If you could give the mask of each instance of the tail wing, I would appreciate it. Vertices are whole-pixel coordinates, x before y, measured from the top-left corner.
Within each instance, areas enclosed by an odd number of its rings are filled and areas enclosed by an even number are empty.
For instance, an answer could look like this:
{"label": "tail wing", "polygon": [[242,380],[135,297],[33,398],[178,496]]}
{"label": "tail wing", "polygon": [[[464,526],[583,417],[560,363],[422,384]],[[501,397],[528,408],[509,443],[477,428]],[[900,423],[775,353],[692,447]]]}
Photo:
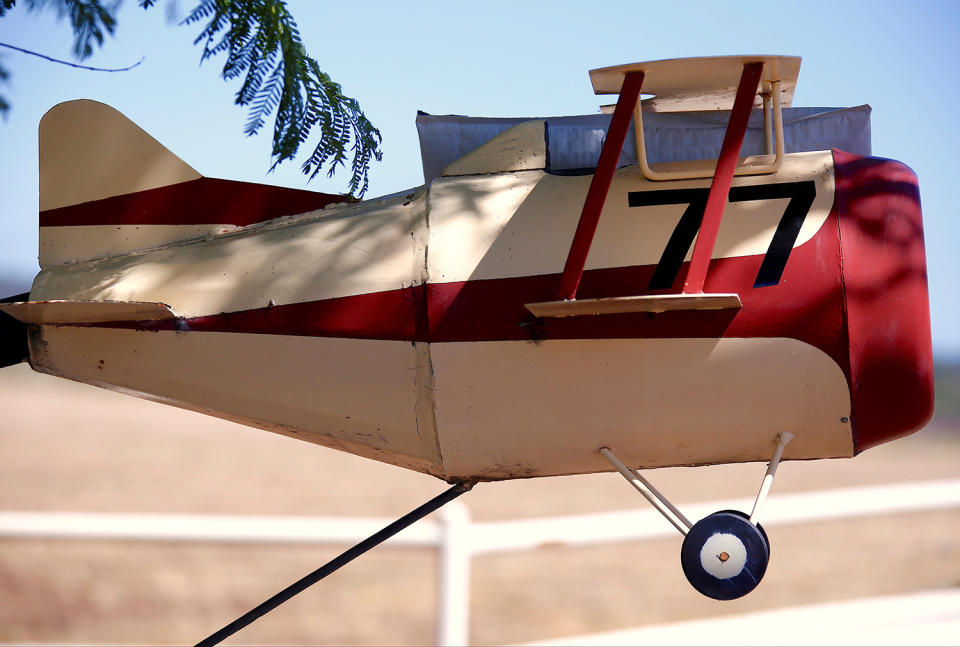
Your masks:
{"label": "tail wing", "polygon": [[39,259],[41,267],[120,254],[207,233],[199,230],[185,231],[179,227],[167,227],[164,232],[130,229],[135,223],[118,222],[115,205],[116,198],[164,187],[182,186],[201,179],[200,174],[114,108],[92,100],[77,100],[58,104],[45,114],[39,125],[40,235]]}
{"label": "tail wing", "polygon": [[203,176],[114,108],[92,100],[78,100],[59,104],[46,113],[40,124],[40,267],[47,268],[56,265],[118,255],[197,238],[220,234],[269,219],[316,210],[329,204],[349,200],[348,196],[208,178]]}
{"label": "tail wing", "polygon": [[40,213],[51,210],[199,179],[201,175],[113,107],[91,100],[76,100],[59,104],[48,111],[41,120],[39,128],[40,164]]}

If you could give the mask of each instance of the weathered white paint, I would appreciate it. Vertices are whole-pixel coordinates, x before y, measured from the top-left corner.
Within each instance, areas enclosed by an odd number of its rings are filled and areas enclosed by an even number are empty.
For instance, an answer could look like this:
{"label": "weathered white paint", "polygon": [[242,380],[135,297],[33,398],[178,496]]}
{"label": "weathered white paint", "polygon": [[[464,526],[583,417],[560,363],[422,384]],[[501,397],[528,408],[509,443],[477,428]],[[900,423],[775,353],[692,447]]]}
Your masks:
{"label": "weathered white paint", "polygon": [[160,187],[201,178],[200,174],[114,108],[90,99],[60,103],[45,114],[39,125],[40,209],[42,211]]}
{"label": "weathered white paint", "polygon": [[628,466],[641,467],[766,460],[777,430],[796,433],[786,458],[820,458],[852,455],[848,391],[841,371],[825,354],[801,342],[786,339],[572,340],[542,342],[479,342],[430,345],[404,342],[220,333],[182,333],[46,326],[31,339],[32,365],[38,370],[194,410],[443,477],[495,479],[607,471],[611,468],[596,449],[609,445]]}
{"label": "weathered white paint", "polygon": [[472,175],[509,171],[546,169],[546,159],[545,120],[540,119],[523,122],[512,127],[450,164],[443,171],[443,176]]}
{"label": "weathered white paint", "polygon": [[[590,70],[591,82],[596,94],[619,94],[625,73],[644,71],[643,93],[655,95],[645,102],[644,111],[660,111],[731,110],[744,64],[763,61],[764,67],[760,82],[760,92],[769,91],[772,81],[780,81],[781,102],[784,108],[791,105],[801,62],[800,56],[742,55],[670,59],[626,64]],[[757,96],[755,106],[762,105],[761,97]]]}
{"label": "weathered white paint", "polygon": [[439,473],[437,440],[431,424],[420,424],[423,395],[415,382],[425,358],[410,342],[202,332],[181,333],[53,326],[45,326],[31,337],[31,365],[37,370],[223,418],[420,471]]}
{"label": "weathered white paint", "polygon": [[[429,198],[430,241],[429,270],[433,283],[556,273],[562,271],[579,218],[591,176],[555,176],[536,171],[488,175],[438,179],[431,186]],[[687,205],[628,207],[628,192],[694,188],[709,189],[710,179],[672,181],[669,186],[644,179],[635,166],[616,171],[586,263],[586,269],[657,264]],[[780,199],[729,203],[723,216],[712,258],[765,254],[788,201]],[[780,171],[770,175],[735,179],[732,186],[739,186],[815,180],[817,193],[796,241],[795,248],[810,240],[826,221],[834,202],[834,180],[831,154],[827,152],[788,154]],[[692,256],[692,244],[686,260]]]}
{"label": "weathered white paint", "polygon": [[796,339],[718,339],[550,340],[542,342],[482,342],[433,344],[432,357],[437,380],[437,423],[445,473],[458,477],[511,478],[610,471],[610,466],[596,450],[608,446],[630,468],[769,460],[777,432],[788,431],[796,435],[785,451],[785,458],[800,459],[853,456],[848,385],[839,367],[825,353]]}
{"label": "weathered white paint", "polygon": [[116,301],[95,301],[59,300],[7,303],[0,303],[0,312],[4,312],[24,323],[35,324],[69,324],[99,322],[138,321],[172,319],[177,316],[163,303]]}
{"label": "weathered white paint", "polygon": [[425,227],[425,201],[422,189],[411,198],[399,196],[360,205],[329,208],[300,216],[277,219],[214,238],[176,244],[137,253],[93,261],[48,267],[37,276],[31,294],[31,300],[57,299],[155,301],[166,303],[180,316],[189,317],[266,307],[270,302],[279,305],[398,289],[422,282],[425,251],[420,230]]}
{"label": "weathered white paint", "polygon": [[[44,326],[31,332],[31,363],[39,370],[196,410],[443,477],[496,479],[609,470],[596,448],[609,445],[630,466],[664,466],[768,459],[772,437],[781,430],[797,434],[787,453],[793,459],[852,455],[848,388],[839,367],[819,350],[797,341],[782,339],[588,340],[438,344],[225,333],[186,333]],[[43,240],[52,259],[67,260],[139,246],[151,249],[46,267],[35,280],[31,301],[158,302],[186,318],[400,289],[420,284],[558,273],[563,266],[591,178],[553,176],[537,170],[444,178],[405,194],[288,217],[233,230],[93,227],[58,228]],[[686,205],[629,208],[627,193],[665,188],[642,177],[635,167],[617,171],[587,262],[587,269],[656,264]],[[65,184],[64,193],[45,197],[47,208],[195,178],[196,173],[133,125],[118,128],[110,147],[132,151],[131,177],[110,178],[111,189],[86,180],[74,185],[62,178],[69,156],[40,162],[48,181]],[[765,253],[787,200],[728,204],[714,251],[715,258]],[[831,153],[790,154],[778,174],[735,180],[734,186],[815,179],[816,198],[795,245],[803,245],[821,228],[832,206],[834,193]],[[60,137],[62,129],[78,131],[76,114],[49,113],[44,138]],[[523,143],[539,126],[533,121],[506,139]],[[708,188],[709,179],[672,182],[669,188]],[[103,106],[92,103],[74,107],[103,117]],[[66,150],[87,144],[71,139]]]}
{"label": "weathered white paint", "polygon": [[[292,303],[397,289],[428,280],[442,282],[556,273],[562,269],[590,178],[552,176],[537,170],[440,179],[429,188],[356,205],[342,205],[239,229],[229,226],[133,226],[45,227],[41,239],[45,269],[37,278],[31,299],[117,300],[163,302],[185,317]],[[627,204],[627,192],[653,190],[664,185],[645,180],[634,167],[618,170],[585,266],[589,269],[657,263],[686,204],[632,208]],[[725,212],[714,251],[715,258],[765,253],[785,207],[786,199],[731,203]],[[790,155],[780,172],[766,177],[735,180],[735,185],[816,179],[818,194],[796,242],[800,246],[817,232],[829,213],[833,200],[832,159],[827,152]],[[671,182],[670,188],[707,188],[709,180]],[[115,253],[120,255],[98,260],[80,260]],[[161,159],[170,151],[148,151]],[[51,111],[51,124],[57,123],[58,110]],[[130,254],[130,247],[147,249]],[[104,107],[94,103],[98,115]]]}
{"label": "weathered white paint", "polygon": [[127,254],[133,252],[165,246],[176,242],[200,239],[236,231],[239,227],[229,224],[209,224],[205,225],[98,225],[41,227],[39,231],[39,263],[42,268],[64,263],[71,263]]}

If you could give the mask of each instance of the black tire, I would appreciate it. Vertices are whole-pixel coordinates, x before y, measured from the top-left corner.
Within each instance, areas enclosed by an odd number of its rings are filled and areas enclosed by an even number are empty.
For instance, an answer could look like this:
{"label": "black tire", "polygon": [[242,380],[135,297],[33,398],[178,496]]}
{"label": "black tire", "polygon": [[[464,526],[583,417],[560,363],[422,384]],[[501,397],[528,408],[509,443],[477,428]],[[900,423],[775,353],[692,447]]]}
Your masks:
{"label": "black tire", "polygon": [[764,576],[770,556],[769,542],[763,529],[749,522],[748,516],[738,511],[721,511],[710,515],[697,522],[686,535],[681,550],[681,564],[685,575],[693,587],[705,596],[719,600],[730,600],[740,598],[755,589]]}

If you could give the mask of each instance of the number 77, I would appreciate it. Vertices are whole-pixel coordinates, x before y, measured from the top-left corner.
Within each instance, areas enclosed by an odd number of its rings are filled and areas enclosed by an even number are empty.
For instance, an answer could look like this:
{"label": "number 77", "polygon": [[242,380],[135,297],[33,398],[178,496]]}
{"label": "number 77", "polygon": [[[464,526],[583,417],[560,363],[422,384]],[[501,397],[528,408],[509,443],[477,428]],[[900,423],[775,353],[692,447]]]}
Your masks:
{"label": "number 77", "polygon": [[[789,202],[779,222],[763,260],[753,287],[765,287],[778,284],[803,223],[816,195],[816,186],[813,180],[785,183],[749,185],[730,188],[728,201],[735,202],[789,198]],[[628,207],[656,206],[687,203],[687,207],[668,241],[648,286],[649,290],[669,289],[673,286],[683,262],[701,225],[709,189],[673,189],[653,191],[636,191],[628,193]]]}

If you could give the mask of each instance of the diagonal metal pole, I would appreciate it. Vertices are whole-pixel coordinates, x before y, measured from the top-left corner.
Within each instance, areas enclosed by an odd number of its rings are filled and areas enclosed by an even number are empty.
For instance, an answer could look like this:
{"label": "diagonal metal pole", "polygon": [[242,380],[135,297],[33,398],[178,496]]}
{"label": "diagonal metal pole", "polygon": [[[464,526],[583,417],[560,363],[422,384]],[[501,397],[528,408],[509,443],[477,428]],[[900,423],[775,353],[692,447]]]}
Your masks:
{"label": "diagonal metal pole", "polygon": [[602,447],[598,450],[620,473],[639,492],[685,537],[693,525],[674,505],[647,480],[636,471],[624,465],[608,447]]}
{"label": "diagonal metal pole", "polygon": [[702,293],[708,268],[712,255],[724,210],[751,112],[763,71],[763,62],[752,62],[744,65],[731,113],[705,207],[704,214],[683,288],[683,294],[693,294]]}
{"label": "diagonal metal pole", "polygon": [[351,561],[474,487],[474,482],[457,483],[433,499],[422,505],[351,548],[321,567],[291,585],[203,640],[194,647],[211,647],[219,643]]}
{"label": "diagonal metal pole", "polygon": [[575,299],[590,248],[624,143],[636,104],[639,100],[644,76],[644,71],[626,73],[595,172],[588,191],[577,227],[562,274],[557,296],[561,300]]}
{"label": "diagonal metal pole", "polygon": [[749,519],[751,523],[756,525],[770,489],[784,450],[785,446],[794,438],[794,434],[789,432],[781,432],[777,437],[777,444],[774,453],[768,466]]}

